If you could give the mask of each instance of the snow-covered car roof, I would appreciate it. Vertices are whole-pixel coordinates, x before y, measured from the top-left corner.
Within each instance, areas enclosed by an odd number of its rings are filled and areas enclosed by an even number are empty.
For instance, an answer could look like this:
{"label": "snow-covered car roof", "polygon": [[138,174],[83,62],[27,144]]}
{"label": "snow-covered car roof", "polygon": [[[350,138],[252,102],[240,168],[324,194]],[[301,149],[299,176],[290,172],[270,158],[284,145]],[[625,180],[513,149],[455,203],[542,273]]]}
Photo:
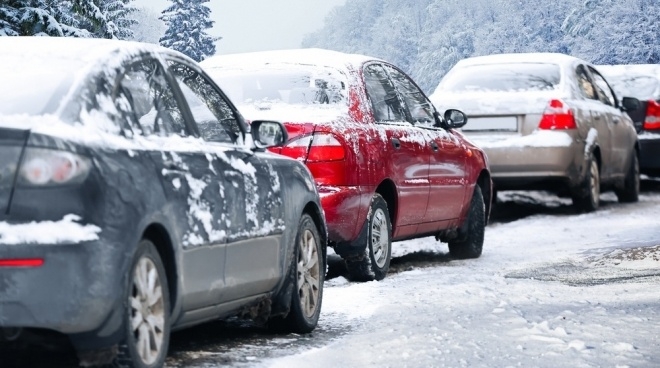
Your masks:
{"label": "snow-covered car roof", "polygon": [[523,63],[527,62],[534,63],[552,63],[560,65],[571,65],[577,62],[586,63],[585,61],[575,57],[559,53],[511,53],[507,54],[499,54],[467,58],[459,61],[456,65],[459,66],[464,66],[490,64],[515,63]]}
{"label": "snow-covered car roof", "polygon": [[595,66],[597,70],[606,75],[612,75],[635,74],[643,74],[654,75],[660,79],[660,64],[628,64],[626,65],[597,65]]}
{"label": "snow-covered car roof", "polygon": [[266,51],[223,55],[218,55],[208,58],[200,63],[204,68],[243,67],[253,65],[259,65],[283,63],[288,64],[303,64],[332,67],[343,70],[349,65],[356,67],[363,64],[368,61],[379,59],[363,55],[344,53],[330,50],[314,48],[308,49],[297,49]]}
{"label": "snow-covered car roof", "polygon": [[157,45],[136,42],[90,38],[85,39],[62,37],[1,37],[0,42],[0,47],[3,51],[3,56],[12,55],[25,55],[26,64],[22,66],[28,70],[32,65],[40,65],[48,62],[52,59],[69,60],[77,65],[90,63],[101,58],[107,58],[110,53],[117,53],[117,57],[122,53],[131,55],[148,52],[167,52],[174,53],[176,52]]}

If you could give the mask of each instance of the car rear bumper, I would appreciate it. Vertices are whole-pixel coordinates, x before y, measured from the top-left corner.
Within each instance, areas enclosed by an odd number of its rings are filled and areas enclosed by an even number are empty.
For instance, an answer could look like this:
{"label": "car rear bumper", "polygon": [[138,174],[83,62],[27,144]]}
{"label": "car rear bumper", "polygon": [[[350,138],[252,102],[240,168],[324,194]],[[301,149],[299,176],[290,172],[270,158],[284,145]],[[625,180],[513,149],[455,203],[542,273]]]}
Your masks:
{"label": "car rear bumper", "polygon": [[570,188],[575,187],[581,182],[584,175],[584,143],[575,143],[567,133],[567,138],[563,144],[554,145],[548,144],[536,146],[520,146],[486,145],[482,147],[488,156],[493,183],[497,189],[524,189],[531,188],[540,189],[557,190],[566,188],[555,188],[556,185],[566,185]]}
{"label": "car rear bumper", "polygon": [[341,243],[354,241],[358,236],[359,231],[366,219],[366,210],[363,203],[370,203],[363,199],[363,191],[358,186],[344,186],[340,187],[320,186],[318,188],[321,200],[321,204],[325,213],[326,220],[328,231],[328,237],[331,243]]}
{"label": "car rear bumper", "polygon": [[[3,244],[0,240],[0,259],[21,259],[40,258],[45,262],[39,267],[0,267],[0,327],[44,328],[67,334],[90,332],[101,328],[110,317],[113,311],[121,309],[122,301],[122,270],[117,259],[120,252],[111,245],[101,240],[70,244]],[[108,335],[113,331],[106,331]]]}
{"label": "car rear bumper", "polygon": [[645,174],[656,176],[660,176],[660,134],[651,133],[639,134],[640,153],[640,171]]}

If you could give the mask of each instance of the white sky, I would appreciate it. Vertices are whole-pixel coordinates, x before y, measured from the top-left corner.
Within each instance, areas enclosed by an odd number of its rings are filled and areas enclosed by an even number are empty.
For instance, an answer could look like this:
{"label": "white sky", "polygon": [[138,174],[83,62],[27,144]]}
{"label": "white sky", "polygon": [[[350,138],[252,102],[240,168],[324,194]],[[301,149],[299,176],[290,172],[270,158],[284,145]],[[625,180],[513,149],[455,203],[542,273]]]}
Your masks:
{"label": "white sky", "polygon": [[[324,18],[333,7],[344,4],[347,0],[212,0],[206,4],[211,10],[211,17],[215,22],[214,28],[207,32],[212,35],[224,37],[217,44],[217,54],[224,54],[279,49],[298,48],[304,36],[322,27]],[[166,0],[135,0],[134,5],[138,7],[148,7],[159,13],[173,3]]]}

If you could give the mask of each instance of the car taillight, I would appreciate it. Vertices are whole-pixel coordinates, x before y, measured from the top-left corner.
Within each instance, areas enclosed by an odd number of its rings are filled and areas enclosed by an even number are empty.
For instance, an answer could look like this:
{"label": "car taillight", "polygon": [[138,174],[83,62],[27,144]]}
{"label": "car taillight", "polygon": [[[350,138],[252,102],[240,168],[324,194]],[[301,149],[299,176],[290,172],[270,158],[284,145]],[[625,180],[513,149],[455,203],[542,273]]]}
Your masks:
{"label": "car taillight", "polygon": [[45,261],[41,258],[30,258],[28,259],[0,259],[0,267],[39,267],[43,265]]}
{"label": "car taillight", "polygon": [[281,148],[280,154],[302,161],[306,160],[310,145],[312,140],[312,136],[305,136],[303,137],[294,139]]}
{"label": "car taillight", "polygon": [[315,134],[312,140],[307,161],[310,162],[318,162],[339,161],[345,159],[345,154],[344,147],[333,135],[325,133]]}
{"label": "car taillight", "polygon": [[577,128],[573,111],[570,107],[562,101],[557,99],[553,99],[549,103],[545,110],[539,125],[539,129],[550,130],[560,130],[575,129]]}
{"label": "car taillight", "polygon": [[70,184],[80,183],[85,180],[91,168],[91,163],[88,158],[68,152],[46,149],[27,147],[22,161],[18,183],[22,185],[39,186]]}
{"label": "car taillight", "polygon": [[649,100],[647,104],[646,117],[644,122],[644,126],[643,126],[645,130],[660,130],[660,104],[653,100]]}

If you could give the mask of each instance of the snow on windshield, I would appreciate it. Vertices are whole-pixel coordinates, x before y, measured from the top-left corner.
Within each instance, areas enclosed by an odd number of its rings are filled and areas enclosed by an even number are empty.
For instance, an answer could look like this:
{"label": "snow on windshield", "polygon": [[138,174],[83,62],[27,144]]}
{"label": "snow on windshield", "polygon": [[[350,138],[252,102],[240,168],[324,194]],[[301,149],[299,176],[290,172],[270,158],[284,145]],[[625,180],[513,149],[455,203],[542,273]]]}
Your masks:
{"label": "snow on windshield", "polygon": [[482,91],[503,91],[510,92],[554,90],[560,82],[560,65],[545,63],[503,63],[501,64],[492,64],[472,65],[455,69],[447,75],[440,85],[439,89],[448,91],[459,92]]}
{"label": "snow on windshield", "polygon": [[250,68],[222,69],[210,69],[209,73],[249,120],[264,119],[276,119],[312,121],[323,121],[332,120],[348,113],[348,85],[346,76],[338,70],[328,67],[288,64],[255,66]]}

